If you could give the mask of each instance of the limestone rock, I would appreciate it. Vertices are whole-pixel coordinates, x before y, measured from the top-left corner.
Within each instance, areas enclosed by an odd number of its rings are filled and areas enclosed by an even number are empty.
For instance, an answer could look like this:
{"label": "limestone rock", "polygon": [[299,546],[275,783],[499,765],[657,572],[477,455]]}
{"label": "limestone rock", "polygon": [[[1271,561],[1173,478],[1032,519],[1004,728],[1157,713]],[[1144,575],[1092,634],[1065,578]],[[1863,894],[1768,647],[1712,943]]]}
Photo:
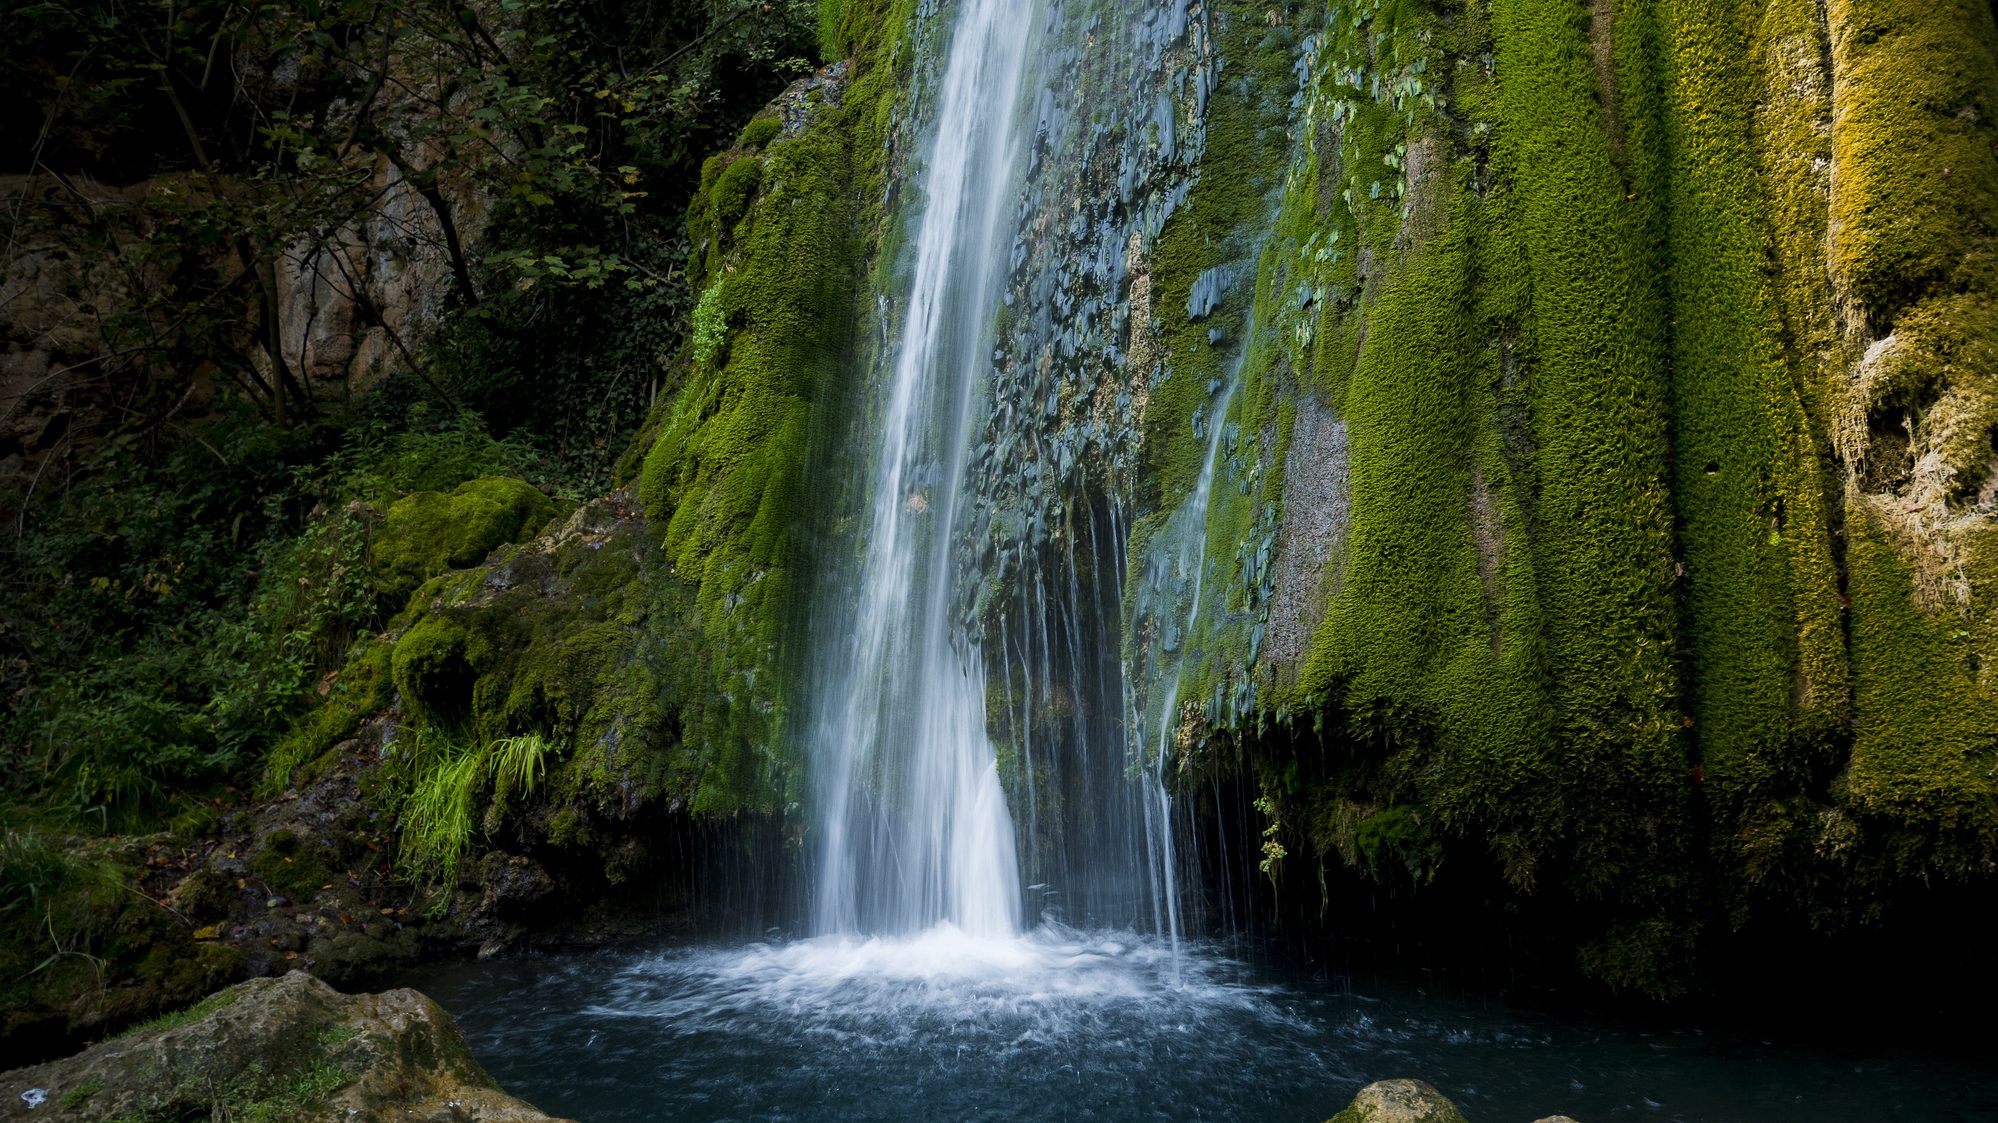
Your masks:
{"label": "limestone rock", "polygon": [[500,1090],[472,1057],[466,1043],[445,1011],[415,990],[401,989],[373,995],[343,995],[309,975],[295,971],[281,978],[252,980],[220,992],[183,1014],[170,1016],[63,1060],[0,1074],[0,1120],[57,1120],[81,1123],[115,1119],[252,1118],[277,1121],[338,1119],[395,1120],[413,1123],[558,1123]]}
{"label": "limestone rock", "polygon": [[1453,1103],[1433,1086],[1418,1080],[1397,1079],[1377,1082],[1364,1087],[1347,1108],[1328,1123],[1466,1123],[1464,1117]]}

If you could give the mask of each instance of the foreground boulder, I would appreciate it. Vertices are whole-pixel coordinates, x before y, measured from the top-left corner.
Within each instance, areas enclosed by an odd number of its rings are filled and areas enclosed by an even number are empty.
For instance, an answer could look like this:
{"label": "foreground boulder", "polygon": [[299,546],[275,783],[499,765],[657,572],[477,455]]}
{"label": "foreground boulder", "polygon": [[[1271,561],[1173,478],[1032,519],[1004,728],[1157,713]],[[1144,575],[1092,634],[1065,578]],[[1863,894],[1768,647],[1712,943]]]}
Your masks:
{"label": "foreground boulder", "polygon": [[[1373,1083],[1362,1089],[1351,1104],[1327,1123],[1468,1123],[1456,1105],[1430,1084],[1417,1080],[1397,1079]],[[1577,1123],[1564,1114],[1540,1119],[1535,1123]]]}
{"label": "foreground boulder", "polygon": [[373,995],[344,995],[311,976],[295,971],[282,977],[251,980],[220,992],[185,1012],[165,1017],[69,1058],[0,1074],[0,1120],[176,1120],[193,1117],[282,1121],[341,1119],[419,1123],[555,1123],[550,1117],[503,1093],[472,1057],[463,1037],[443,1009],[415,990],[401,989]]}
{"label": "foreground boulder", "polygon": [[1451,1101],[1431,1085],[1417,1080],[1398,1079],[1377,1082],[1364,1087],[1348,1107],[1328,1123],[1466,1123],[1465,1118]]}

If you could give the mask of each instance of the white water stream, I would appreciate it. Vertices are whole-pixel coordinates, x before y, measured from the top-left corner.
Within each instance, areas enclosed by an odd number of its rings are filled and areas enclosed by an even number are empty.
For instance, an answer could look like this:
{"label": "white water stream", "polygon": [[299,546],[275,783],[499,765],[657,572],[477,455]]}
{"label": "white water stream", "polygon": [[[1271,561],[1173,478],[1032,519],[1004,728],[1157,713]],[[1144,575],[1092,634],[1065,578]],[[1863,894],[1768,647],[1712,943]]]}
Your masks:
{"label": "white water stream", "polygon": [[915,230],[912,277],[881,413],[863,535],[864,555],[843,641],[820,645],[826,659],[811,733],[818,851],[813,926],[818,935],[912,935],[945,922],[975,939],[1013,937],[1021,931],[1022,904],[1015,831],[985,723],[984,663],[973,641],[952,627],[954,521],[962,498],[967,450],[992,349],[990,325],[1012,239],[1010,226],[1023,152],[1021,96],[1034,29],[1040,25],[1039,0],[965,0],[947,51],[924,168],[925,201]]}

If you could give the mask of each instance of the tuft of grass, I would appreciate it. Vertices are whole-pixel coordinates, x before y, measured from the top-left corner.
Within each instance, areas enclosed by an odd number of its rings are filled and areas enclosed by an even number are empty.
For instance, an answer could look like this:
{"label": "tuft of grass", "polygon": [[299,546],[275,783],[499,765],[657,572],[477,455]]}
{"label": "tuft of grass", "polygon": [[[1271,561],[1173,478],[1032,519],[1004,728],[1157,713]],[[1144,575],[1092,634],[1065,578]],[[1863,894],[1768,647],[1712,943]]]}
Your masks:
{"label": "tuft of grass", "polygon": [[229,987],[182,1009],[168,1012],[134,1026],[117,1035],[121,1038],[143,1033],[168,1030],[199,1021],[218,1011],[233,1005],[240,996],[240,988]]}
{"label": "tuft of grass", "polygon": [[93,1079],[85,1082],[65,1092],[60,1101],[65,1110],[78,1110],[92,1097],[102,1089],[102,1082]]}
{"label": "tuft of grass", "polygon": [[560,752],[560,746],[536,732],[518,736],[502,738],[492,743],[487,749],[488,765],[496,803],[504,805],[513,794],[531,795],[538,781],[546,774],[548,761]]}
{"label": "tuft of grass", "polygon": [[318,1036],[321,1044],[331,1048],[344,1044],[361,1035],[362,1031],[357,1027],[343,1025],[330,1027],[322,1030]]}
{"label": "tuft of grass", "polygon": [[315,1061],[285,1079],[283,1083],[264,1096],[234,1105],[225,1104],[219,1106],[235,1108],[218,1117],[241,1120],[245,1123],[271,1123],[305,1117],[307,1113],[352,1079],[347,1072],[324,1061]]}
{"label": "tuft of grass", "polygon": [[471,837],[482,796],[490,792],[492,806],[504,809],[516,795],[531,795],[553,758],[561,754],[561,745],[537,733],[501,738],[477,749],[435,734],[419,731],[410,739],[409,787],[399,806],[401,841],[398,860],[406,872],[417,878],[447,885],[452,883]]}
{"label": "tuft of grass", "polygon": [[418,877],[449,883],[454,877],[473,826],[473,803],[484,778],[483,753],[459,748],[423,771],[416,779],[400,808],[401,843],[398,859],[405,870]]}

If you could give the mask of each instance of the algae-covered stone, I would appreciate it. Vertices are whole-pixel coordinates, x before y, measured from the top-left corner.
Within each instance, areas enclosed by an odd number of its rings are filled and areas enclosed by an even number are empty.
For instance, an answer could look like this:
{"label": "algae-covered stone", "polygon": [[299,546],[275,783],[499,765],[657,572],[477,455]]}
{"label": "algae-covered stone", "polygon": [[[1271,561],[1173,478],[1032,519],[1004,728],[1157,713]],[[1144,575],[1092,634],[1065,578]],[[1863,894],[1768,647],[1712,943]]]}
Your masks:
{"label": "algae-covered stone", "polygon": [[276,830],[266,836],[263,847],[250,861],[250,868],[267,887],[295,898],[307,899],[332,876],[323,858],[323,847],[309,838],[303,837],[289,830]]}
{"label": "algae-covered stone", "polygon": [[1373,1083],[1362,1089],[1349,1106],[1328,1123],[1466,1123],[1465,1118],[1451,1101],[1431,1085],[1417,1080],[1397,1079]]}
{"label": "algae-covered stone", "polygon": [[97,1120],[223,1118],[283,1121],[337,1119],[479,1120],[489,1123],[541,1123],[551,1118],[503,1093],[472,1057],[464,1039],[443,1009],[409,988],[373,995],[347,996],[296,970],[281,978],[257,979],[229,988],[193,1007],[59,1061],[0,1074],[0,1119]]}
{"label": "algae-covered stone", "polygon": [[554,514],[554,504],[545,494],[519,479],[490,477],[468,481],[451,492],[420,492],[401,499],[390,508],[383,533],[374,550],[381,591],[393,598],[407,596],[426,580],[451,570],[477,565],[499,546],[522,541],[537,532]]}

